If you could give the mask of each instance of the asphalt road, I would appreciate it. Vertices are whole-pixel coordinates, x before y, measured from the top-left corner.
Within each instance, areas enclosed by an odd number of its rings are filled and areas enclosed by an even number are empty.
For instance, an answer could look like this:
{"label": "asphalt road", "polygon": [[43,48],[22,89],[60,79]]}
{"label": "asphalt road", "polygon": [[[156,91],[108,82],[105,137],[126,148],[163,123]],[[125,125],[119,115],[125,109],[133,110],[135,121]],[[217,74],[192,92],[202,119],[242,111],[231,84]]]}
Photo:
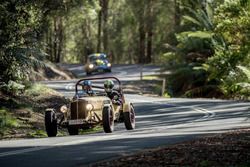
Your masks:
{"label": "asphalt road", "polygon": [[[22,166],[24,167],[33,166],[79,166],[88,165],[96,162],[105,160],[147,149],[164,145],[168,145],[188,140],[202,136],[222,132],[241,127],[245,127],[250,125],[250,114],[249,109],[250,103],[208,99],[171,99],[147,97],[134,94],[129,94],[125,97],[135,104],[136,118],[136,129],[131,131],[126,131],[123,123],[120,123],[115,126],[115,131],[111,134],[99,133],[88,135],[71,136],[35,139],[29,139],[5,141],[0,141],[0,167]],[[120,66],[114,67],[114,73],[103,75],[115,75],[123,80],[132,79],[138,79],[139,73],[137,65],[132,66]],[[75,80],[71,81],[59,81],[43,82],[47,85],[61,92],[66,96],[70,97],[74,94],[73,87]],[[144,72],[148,74],[153,73],[159,69],[152,66],[144,69]],[[69,69],[79,71],[80,77],[84,76],[80,66],[68,66]]]}

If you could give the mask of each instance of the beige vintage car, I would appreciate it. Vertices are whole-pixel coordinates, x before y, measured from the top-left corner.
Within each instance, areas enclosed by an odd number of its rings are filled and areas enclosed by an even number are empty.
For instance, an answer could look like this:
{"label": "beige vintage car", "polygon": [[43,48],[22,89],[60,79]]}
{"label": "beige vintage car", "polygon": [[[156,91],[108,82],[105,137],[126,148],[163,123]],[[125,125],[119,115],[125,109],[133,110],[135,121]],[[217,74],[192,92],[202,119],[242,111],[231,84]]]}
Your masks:
{"label": "beige vintage car", "polygon": [[[47,134],[49,137],[53,137],[57,135],[58,126],[62,127],[67,128],[70,135],[79,135],[79,129],[85,129],[92,128],[98,125],[102,125],[104,132],[109,133],[113,132],[114,128],[114,122],[124,122],[126,130],[131,130],[135,128],[135,113],[134,109],[133,104],[126,100],[125,99],[122,91],[121,82],[115,77],[103,77],[101,78],[87,78],[81,79],[76,83],[75,87],[75,91],[76,95],[78,95],[78,93],[81,89],[80,83],[85,80],[89,80],[93,82],[92,88],[96,89],[94,96],[81,96],[75,96],[69,104],[61,107],[59,112],[54,109],[46,109],[45,114],[45,125]],[[121,95],[122,99],[122,105],[116,105],[112,103],[111,99],[107,97],[104,91],[103,81],[107,79],[111,79],[115,81],[118,86],[115,90]]]}

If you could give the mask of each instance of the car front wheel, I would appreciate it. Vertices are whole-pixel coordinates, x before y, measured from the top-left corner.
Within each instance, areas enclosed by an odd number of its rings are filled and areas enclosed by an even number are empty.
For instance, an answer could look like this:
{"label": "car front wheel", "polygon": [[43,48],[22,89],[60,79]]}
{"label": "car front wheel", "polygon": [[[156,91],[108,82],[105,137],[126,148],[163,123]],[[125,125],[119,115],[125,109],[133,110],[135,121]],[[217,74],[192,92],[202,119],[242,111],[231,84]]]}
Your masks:
{"label": "car front wheel", "polygon": [[45,114],[45,126],[48,137],[55,137],[57,134],[57,122],[55,112],[52,110],[48,111],[46,111]]}
{"label": "car front wheel", "polygon": [[135,128],[135,112],[133,107],[131,104],[130,112],[125,112],[123,113],[124,119],[124,123],[127,130],[131,130]]}
{"label": "car front wheel", "polygon": [[103,128],[105,133],[112,133],[114,129],[114,116],[111,108],[109,107],[104,107],[102,113]]}

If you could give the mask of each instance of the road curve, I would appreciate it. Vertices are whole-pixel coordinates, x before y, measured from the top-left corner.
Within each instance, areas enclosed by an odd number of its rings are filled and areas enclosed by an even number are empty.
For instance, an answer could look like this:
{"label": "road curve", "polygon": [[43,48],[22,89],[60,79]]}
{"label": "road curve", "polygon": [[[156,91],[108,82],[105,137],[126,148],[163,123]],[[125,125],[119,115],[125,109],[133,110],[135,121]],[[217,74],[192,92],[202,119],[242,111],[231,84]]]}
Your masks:
{"label": "road curve", "polygon": [[[164,145],[168,145],[188,140],[205,135],[222,132],[233,129],[250,125],[249,103],[231,101],[204,99],[171,99],[147,97],[129,94],[125,97],[134,103],[136,112],[136,129],[131,131],[127,131],[122,123],[116,124],[114,133],[108,134],[103,132],[94,134],[86,135],[33,139],[28,139],[5,141],[0,141],[0,166],[26,166],[75,166],[88,165],[100,161],[132,153],[144,149],[156,147]],[[52,82],[46,82],[47,85],[62,92],[67,96],[73,95],[73,91],[71,85],[76,81],[54,81]],[[123,72],[132,67],[123,66],[118,68]],[[125,79],[127,74],[122,73],[123,76]]]}

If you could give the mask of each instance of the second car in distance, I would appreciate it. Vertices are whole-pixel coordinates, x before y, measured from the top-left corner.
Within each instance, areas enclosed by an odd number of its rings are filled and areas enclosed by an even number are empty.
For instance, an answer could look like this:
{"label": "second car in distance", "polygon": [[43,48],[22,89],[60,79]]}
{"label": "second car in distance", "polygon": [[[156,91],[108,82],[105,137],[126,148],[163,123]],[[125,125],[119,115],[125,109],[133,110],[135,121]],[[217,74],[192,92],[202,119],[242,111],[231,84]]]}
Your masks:
{"label": "second car in distance", "polygon": [[85,66],[85,70],[87,75],[90,75],[94,72],[111,72],[111,66],[112,66],[110,62],[108,61],[107,56],[106,54],[102,53],[95,53],[90,55],[89,55],[87,59],[87,62]]}

